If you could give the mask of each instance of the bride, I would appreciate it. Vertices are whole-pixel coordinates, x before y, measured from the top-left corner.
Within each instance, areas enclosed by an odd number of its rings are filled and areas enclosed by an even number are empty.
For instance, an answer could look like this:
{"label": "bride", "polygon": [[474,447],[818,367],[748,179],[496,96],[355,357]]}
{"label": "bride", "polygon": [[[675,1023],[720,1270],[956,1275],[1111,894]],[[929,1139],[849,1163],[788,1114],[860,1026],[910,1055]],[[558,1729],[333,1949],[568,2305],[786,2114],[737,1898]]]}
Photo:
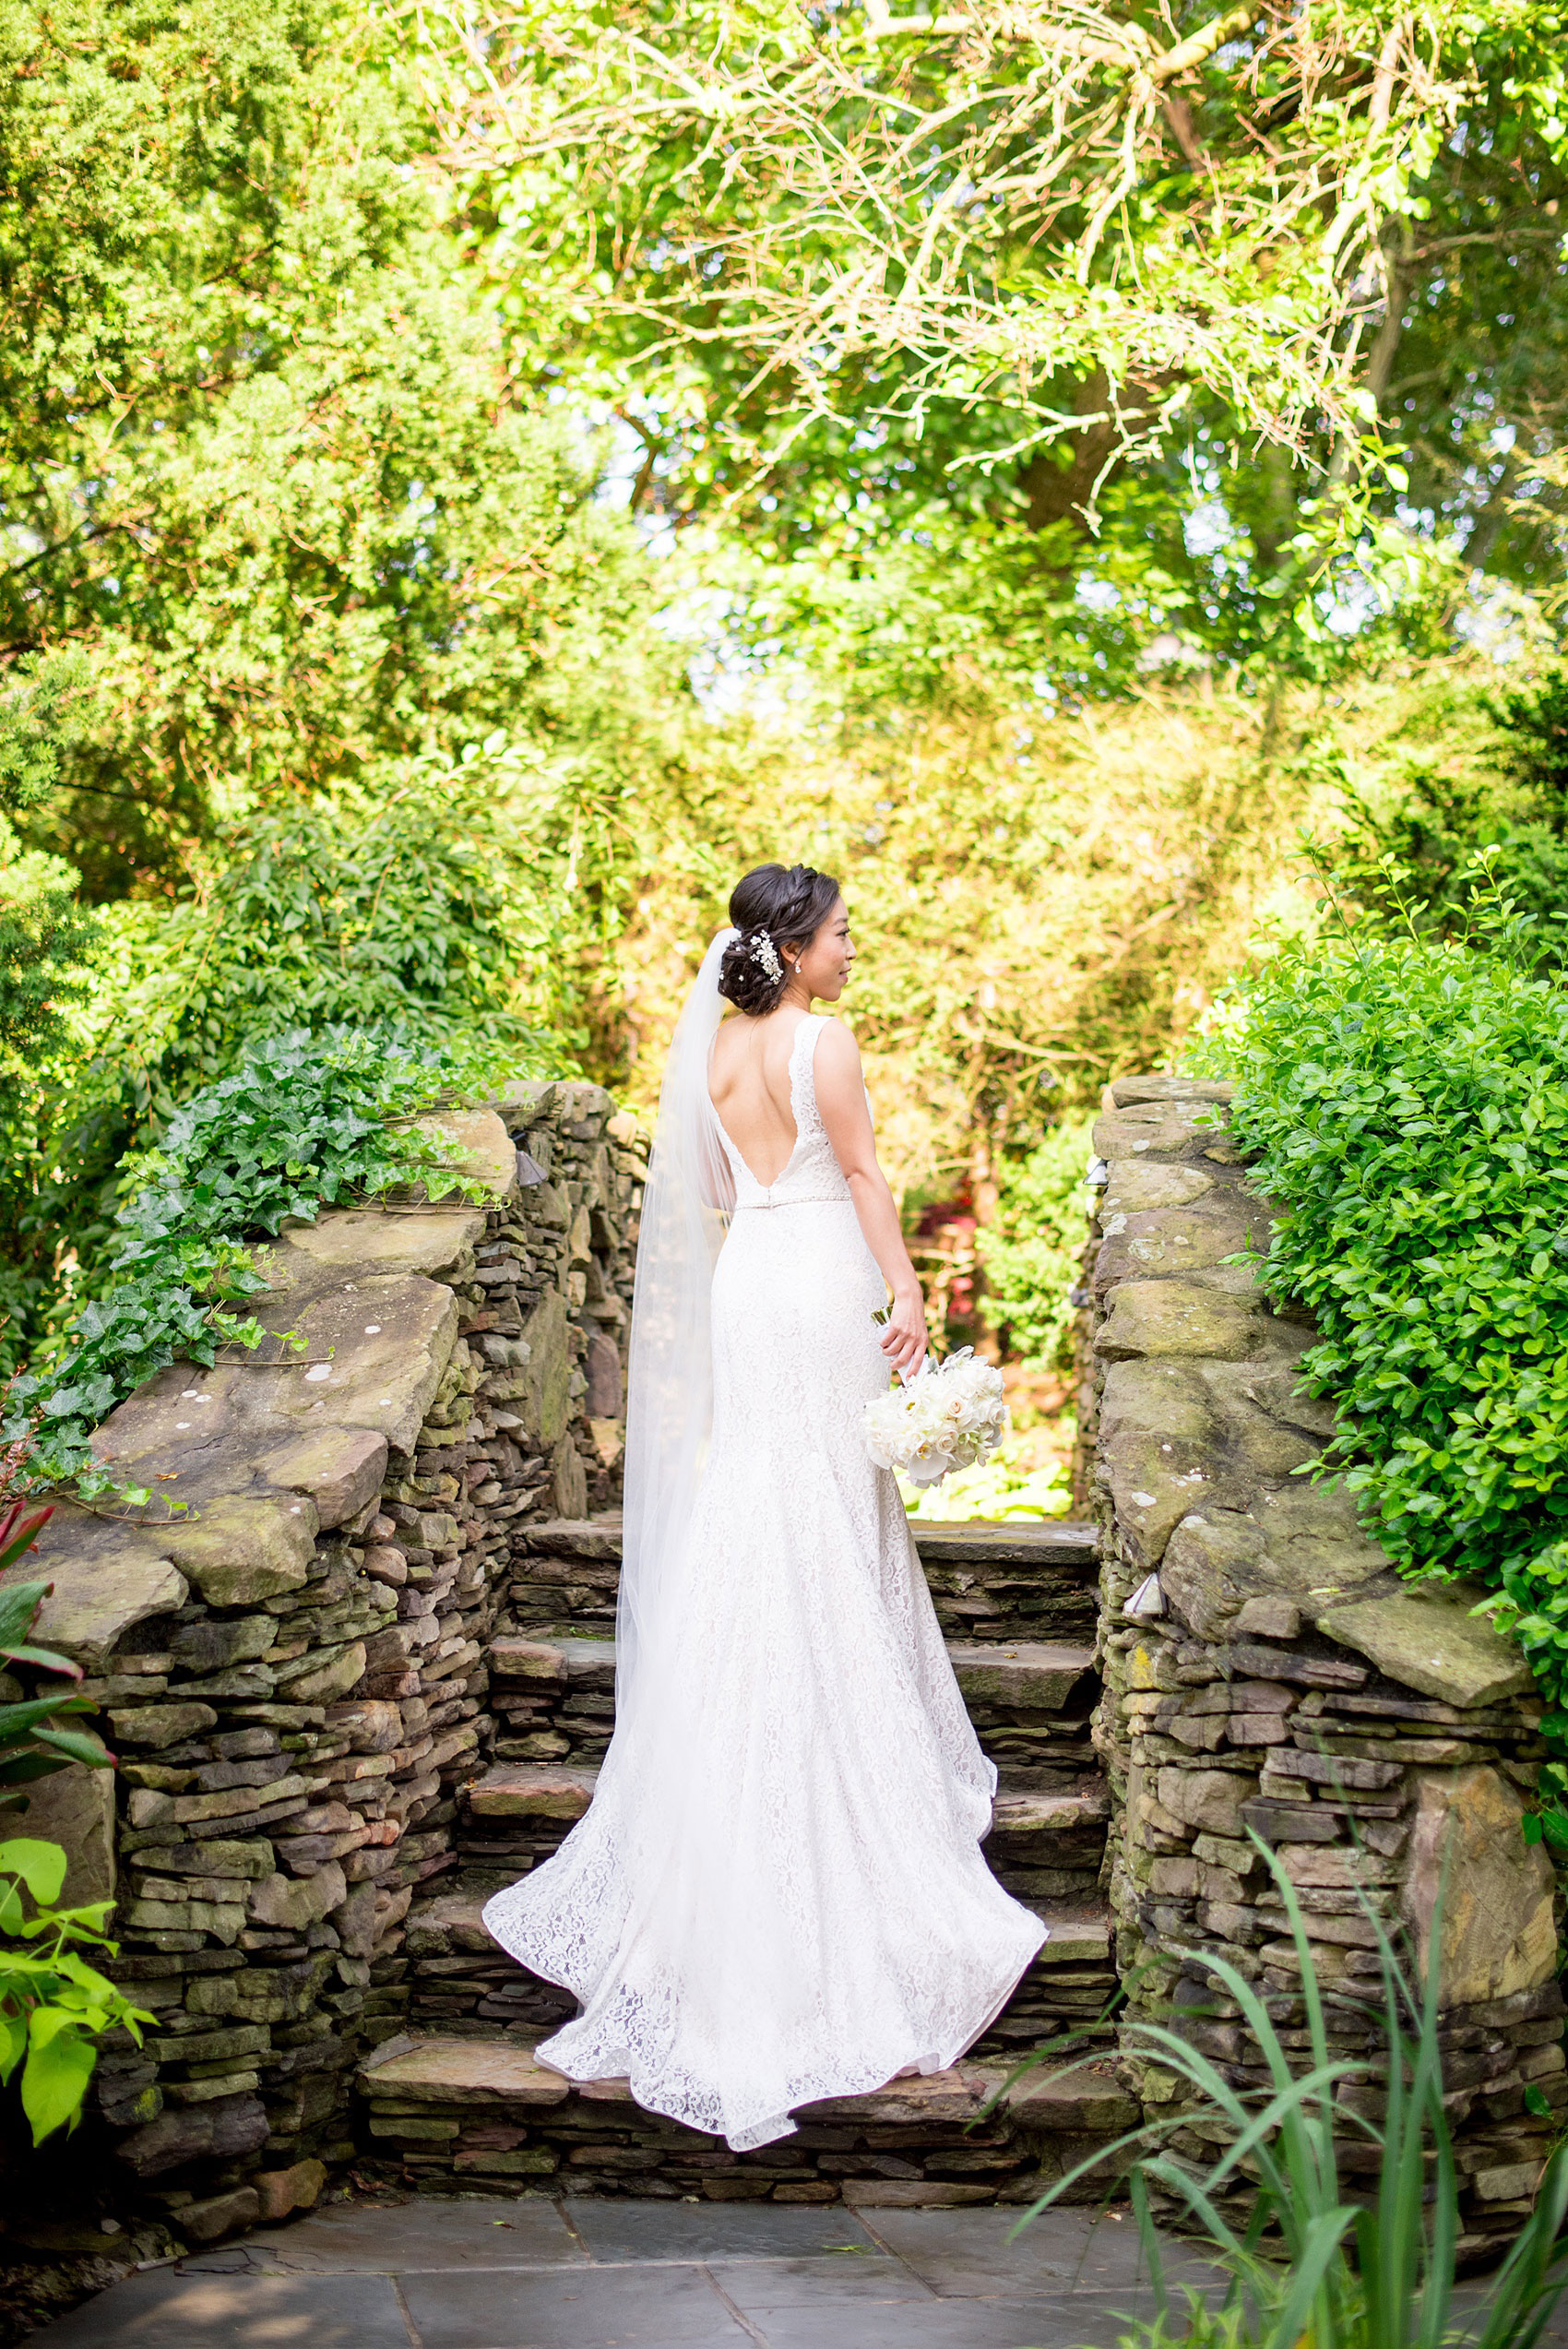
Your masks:
{"label": "bride", "polygon": [[582,2011],[537,2050],[540,2060],[577,2081],[625,2077],[638,2104],[747,2150],[790,2134],[796,2107],[951,2065],[996,2016],[1046,1936],[1043,1926],[999,1888],[981,1855],[996,1779],[965,1714],[892,1475],[870,1461],[861,1426],[863,1405],[924,1355],[922,1301],[875,1148],[856,1044],[848,1028],[811,1008],[841,997],[857,953],[837,884],[810,867],[765,865],[739,883],[682,1017],[667,1067],[641,1227],[630,1353],[624,1565],[617,1632],[617,1723],[590,1809],[552,1859],[488,1902],[483,1917],[493,1938],[528,1968],[574,1992]]}

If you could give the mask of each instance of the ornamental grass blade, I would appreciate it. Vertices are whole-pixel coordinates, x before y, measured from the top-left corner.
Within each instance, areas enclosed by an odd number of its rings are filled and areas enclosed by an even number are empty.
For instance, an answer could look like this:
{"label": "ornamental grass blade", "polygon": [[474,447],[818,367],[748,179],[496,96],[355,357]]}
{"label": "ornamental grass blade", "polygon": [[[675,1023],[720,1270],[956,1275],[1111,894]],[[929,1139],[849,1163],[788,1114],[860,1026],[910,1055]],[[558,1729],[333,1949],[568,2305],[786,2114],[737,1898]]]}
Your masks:
{"label": "ornamental grass blade", "polygon": [[1162,2250],[1158,2235],[1153,2222],[1145,2171],[1141,2165],[1135,2165],[1129,2180],[1130,2197],[1155,2303],[1157,2319],[1161,2328],[1168,2324],[1170,2308],[1170,2294],[1165,2280]]}
{"label": "ornamental grass blade", "polygon": [[1484,2326],[1471,2340],[1471,2349],[1535,2349],[1568,2283],[1568,2245],[1561,2240],[1568,2217],[1568,2146],[1560,2145],[1550,2156],[1538,2185],[1534,2208],[1492,2282]]}
{"label": "ornamental grass blade", "polygon": [[[1371,2340],[1419,2349],[1440,2349],[1449,2336],[1450,2306],[1458,2234],[1457,2188],[1450,2134],[1443,2104],[1438,1966],[1431,1965],[1418,2007],[1388,1933],[1370,1903],[1363,1903],[1376,1935],[1384,1992],[1384,2105],[1382,2124],[1363,2123],[1380,2149],[1377,2196],[1357,2219],[1359,2260]],[[1432,1924],[1433,1946],[1440,1948],[1444,1882],[1440,1880]],[[1405,2019],[1414,2011],[1419,2018],[1415,2039],[1409,2037]]]}
{"label": "ornamental grass blade", "polygon": [[8,1645],[0,1640],[0,1651],[10,1662],[30,1664],[78,1680],[84,1676],[81,1667],[59,1652],[30,1645]]}
{"label": "ornamental grass blade", "polygon": [[[1282,2226],[1305,2225],[1318,2205],[1322,2165],[1311,2156],[1308,2139],[1292,2124],[1303,2104],[1362,2068],[1345,2059],[1292,2078],[1272,2021],[1259,2006],[1256,2027],[1271,2069],[1282,2077],[1265,2105],[1250,2108],[1208,2061],[1178,2034],[1158,2025],[1135,2025],[1138,2045],[1191,2082],[1205,2101],[1235,2132],[1210,2176],[1212,2183],[1218,2183],[1251,2154],[1257,2161],[1262,2190],[1278,2206]],[[1277,2132],[1281,2151],[1270,2140]],[[1337,2207],[1336,2192],[1328,2207]]]}
{"label": "ornamental grass blade", "polygon": [[65,1759],[93,1768],[113,1768],[117,1757],[103,1746],[94,1733],[60,1728],[51,1725],[39,1727],[33,1734],[35,1742]]}
{"label": "ornamental grass blade", "polygon": [[1164,2188],[1172,2198],[1181,2200],[1232,2271],[1247,2269],[1253,2260],[1245,2239],[1237,2235],[1231,2224],[1206,2188],[1206,2182],[1182,2164],[1162,2153],[1145,2161],[1142,2167],[1145,2177]]}
{"label": "ornamental grass blade", "polygon": [[1174,2119],[1164,2123],[1146,2124],[1127,2132],[1081,2160],[1027,2207],[1008,2233],[1007,2241],[1015,2240],[1023,2229],[1082,2179],[1102,2170],[1102,2166],[1125,2149],[1145,2146],[1159,2128],[1172,2129],[1180,2124]]}
{"label": "ornamental grass blade", "polygon": [[[1286,2292],[1272,2330],[1275,2340],[1289,2349],[1305,2341],[1315,2349],[1329,2349],[1343,2335],[1337,2318],[1342,2293],[1332,2290],[1329,2270],[1336,2265],[1341,2286],[1346,2277],[1341,2246],[1356,2212],[1344,2204],[1334,2211],[1318,2213],[1306,2230],[1301,2247],[1291,2264]],[[1391,2344],[1379,2342],[1376,2349],[1391,2349]]]}
{"label": "ornamental grass blade", "polygon": [[[69,1767],[66,1757],[37,1748],[12,1755],[0,1756],[0,1789],[25,1786]],[[25,1803],[25,1796],[12,1799]],[[4,1807],[13,1807],[13,1802],[7,1802]]]}
{"label": "ornamental grass blade", "polygon": [[[1334,2129],[1335,2104],[1328,2077],[1331,2069],[1328,2037],[1311,1946],[1295,1888],[1277,1854],[1252,1830],[1251,1836],[1274,1878],[1286,1912],[1300,1966],[1315,2076],[1324,2083],[1315,2127],[1310,2128],[1299,2105],[1286,2123],[1285,2165],[1290,2174],[1293,2194],[1311,2188],[1312,2200],[1320,2214],[1341,2204]],[[1288,2072],[1289,2060],[1269,2018],[1268,2037]]]}

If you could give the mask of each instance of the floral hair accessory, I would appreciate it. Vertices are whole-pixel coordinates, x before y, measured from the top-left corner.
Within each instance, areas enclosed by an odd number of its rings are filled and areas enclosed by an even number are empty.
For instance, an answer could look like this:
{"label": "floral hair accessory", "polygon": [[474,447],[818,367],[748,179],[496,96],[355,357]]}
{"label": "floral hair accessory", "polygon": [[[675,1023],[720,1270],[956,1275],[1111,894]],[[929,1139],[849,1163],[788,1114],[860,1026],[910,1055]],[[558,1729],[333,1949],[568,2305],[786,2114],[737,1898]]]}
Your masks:
{"label": "floral hair accessory", "polygon": [[760,930],[753,935],[749,948],[749,959],[759,965],[768,979],[776,984],[783,978],[783,968],[772,937],[766,930]]}

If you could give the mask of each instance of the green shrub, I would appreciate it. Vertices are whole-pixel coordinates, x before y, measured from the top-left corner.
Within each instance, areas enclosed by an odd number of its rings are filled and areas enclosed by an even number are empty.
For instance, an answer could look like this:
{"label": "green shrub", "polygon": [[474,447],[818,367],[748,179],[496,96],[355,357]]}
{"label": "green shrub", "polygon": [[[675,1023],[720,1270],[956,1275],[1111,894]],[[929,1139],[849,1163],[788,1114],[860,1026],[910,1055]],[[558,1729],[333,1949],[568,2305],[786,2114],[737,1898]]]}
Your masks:
{"label": "green shrub", "polygon": [[1568,995],[1532,972],[1533,934],[1482,891],[1472,909],[1483,951],[1419,940],[1329,934],[1287,946],[1242,991],[1229,1027],[1196,1059],[1235,1081],[1234,1127],[1259,1186],[1284,1208],[1262,1270],[1270,1292],[1310,1309],[1322,1334],[1302,1363],[1312,1387],[1337,1401],[1341,1424],[1320,1465],[1359,1494],[1365,1522],[1406,1574],[1470,1578],[1496,1594],[1496,1618],[1520,1637],[1553,1704],[1548,1729],[1568,1731]]}
{"label": "green shrub", "polygon": [[1348,803],[1349,827],[1324,856],[1335,888],[1358,907],[1370,930],[1394,936],[1424,935],[1436,940],[1463,937],[1467,928],[1476,853],[1486,848],[1489,866],[1520,912],[1540,925],[1542,962],[1560,963],[1568,954],[1568,936],[1558,926],[1568,903],[1568,836],[1547,819],[1499,815],[1482,792],[1422,780],[1398,806],[1380,817],[1358,801]]}
{"label": "green shrub", "polygon": [[[432,1041],[486,1035],[518,1074],[567,1073],[582,1034],[584,974],[612,916],[603,884],[609,848],[593,793],[558,768],[495,735],[454,764],[438,757],[407,762],[385,798],[350,788],[248,817],[228,830],[187,900],[121,903],[98,916],[82,1007],[7,1054],[6,873],[0,869],[0,1369],[13,1368],[55,1333],[113,1254],[125,1156],[155,1142],[184,1101],[232,1070],[255,1040],[301,1029],[404,1027]],[[53,960],[39,962],[40,898],[18,945],[33,955],[29,984],[59,999],[59,956],[80,953],[86,934],[68,921],[44,938]]]}
{"label": "green shrub", "polygon": [[598,937],[603,838],[593,793],[577,776],[497,733],[454,762],[435,757],[407,761],[377,793],[353,787],[283,802],[221,832],[195,894],[175,904],[125,902],[105,913],[104,985],[84,1031],[110,1071],[140,1071],[148,1105],[164,1117],[196,1087],[226,1073],[251,1039],[291,1029],[412,1021],[436,1038],[482,1031],[521,1058],[533,1052],[557,1067],[571,1049],[564,1031],[581,1026],[580,966],[585,946]]}
{"label": "green shrub", "polygon": [[451,1174],[449,1150],[410,1121],[499,1072],[493,1053],[410,1040],[393,1031],[333,1028],[315,1037],[302,1030],[255,1043],[232,1074],[206,1088],[174,1116],[161,1148],[140,1160],[129,1178],[140,1184],[118,1220],[120,1235],[105,1286],[69,1326],[56,1363],[12,1380],[6,1437],[13,1441],[33,1434],[33,1475],[42,1482],[76,1476],[89,1492],[108,1482],[92,1465],[88,1439],[116,1401],[177,1357],[210,1365],[223,1345],[255,1348],[263,1333],[258,1322],[232,1309],[267,1286],[244,1242],[278,1231],[286,1216],[314,1220],[320,1206],[369,1198],[438,1175],[441,1189],[471,1195],[473,1186]]}
{"label": "green shrub", "polygon": [[[54,1910],[67,1866],[65,1853],[51,1842],[20,1837],[0,1842],[0,2084],[7,2083],[20,2068],[20,2100],[35,2144],[62,2125],[75,2128],[96,2059],[95,2039],[120,2025],[139,2040],[139,2024],[153,2018],[136,2008],[80,1954],[85,1946],[115,1950],[104,1936],[111,1902],[66,1911]],[[53,1675],[56,1684],[28,1697],[9,1672],[0,1679],[0,1811],[26,1806],[25,1787],[74,1763],[112,1769],[113,1760],[97,1737],[68,1722],[98,1708],[76,1691],[83,1673],[70,1658],[34,1644],[30,1635],[48,1587],[43,1581],[0,1582],[0,1663]],[[0,1509],[0,1574],[20,1563],[53,1511],[15,1502]],[[40,1906],[30,1916],[24,1892]]]}
{"label": "green shrub", "polygon": [[1035,1367],[1065,1367],[1072,1320],[1071,1294],[1079,1277],[1085,1235],[1083,1180],[1089,1155],[1092,1115],[1075,1115],[1047,1130],[1039,1144],[1026,1158],[1003,1162],[999,1171],[999,1204],[996,1217],[984,1227],[980,1239],[988,1319],[1007,1333],[1011,1352]]}

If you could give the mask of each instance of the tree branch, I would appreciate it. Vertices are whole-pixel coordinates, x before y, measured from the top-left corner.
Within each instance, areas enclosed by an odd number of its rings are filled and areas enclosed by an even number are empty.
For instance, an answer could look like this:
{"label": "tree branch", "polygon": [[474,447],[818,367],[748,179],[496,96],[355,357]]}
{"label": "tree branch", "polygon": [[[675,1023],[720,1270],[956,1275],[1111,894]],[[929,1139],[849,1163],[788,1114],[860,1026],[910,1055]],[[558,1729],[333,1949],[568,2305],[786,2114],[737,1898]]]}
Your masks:
{"label": "tree branch", "polygon": [[18,578],[37,566],[75,548],[84,547],[121,531],[131,531],[146,516],[137,516],[104,523],[46,546],[22,561],[7,566],[0,574],[0,578],[8,579]]}
{"label": "tree branch", "polygon": [[1156,57],[1146,70],[1157,88],[1204,63],[1226,43],[1250,31],[1259,14],[1258,6],[1243,0],[1243,4],[1230,8],[1170,50]]}

